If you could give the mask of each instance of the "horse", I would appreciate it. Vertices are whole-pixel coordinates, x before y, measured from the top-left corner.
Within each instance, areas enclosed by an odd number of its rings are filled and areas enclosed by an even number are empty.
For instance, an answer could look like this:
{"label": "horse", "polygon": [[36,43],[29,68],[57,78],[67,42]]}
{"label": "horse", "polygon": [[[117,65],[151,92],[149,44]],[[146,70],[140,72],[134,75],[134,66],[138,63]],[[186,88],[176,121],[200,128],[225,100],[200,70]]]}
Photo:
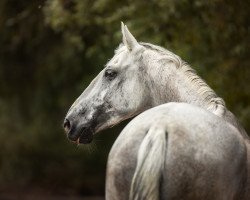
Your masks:
{"label": "horse", "polygon": [[68,111],[63,125],[69,139],[74,142],[82,144],[91,143],[94,134],[111,127],[126,119],[135,117],[123,130],[113,145],[108,158],[106,177],[106,200],[139,200],[143,199],[158,200],[244,200],[250,199],[250,140],[247,134],[236,118],[227,108],[223,99],[218,96],[196,73],[191,67],[178,56],[162,47],[148,43],[138,42],[125,25],[121,23],[122,42],[116,50],[112,59],[108,61],[105,67],[76,100]]}

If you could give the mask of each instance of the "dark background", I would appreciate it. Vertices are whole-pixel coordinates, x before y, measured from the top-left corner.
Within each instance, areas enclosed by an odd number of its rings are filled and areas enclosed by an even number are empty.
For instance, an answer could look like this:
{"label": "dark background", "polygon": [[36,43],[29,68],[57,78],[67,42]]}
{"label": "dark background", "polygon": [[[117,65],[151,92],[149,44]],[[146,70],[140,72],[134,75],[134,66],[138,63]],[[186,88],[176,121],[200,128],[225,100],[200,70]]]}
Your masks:
{"label": "dark background", "polygon": [[34,194],[37,200],[39,195],[52,196],[103,196],[104,192],[105,169],[107,156],[111,146],[123,125],[100,133],[95,139],[94,144],[83,146],[76,146],[68,141],[62,129],[62,122],[67,111],[73,102],[103,67],[121,41],[120,21],[124,21],[139,41],[149,42],[163,46],[179,55],[198,71],[198,72],[219,95],[225,99],[227,106],[239,119],[249,134],[250,132],[250,90],[249,79],[250,75],[249,62],[250,26],[249,16],[250,8],[249,1],[221,0],[212,0],[208,1],[196,0],[191,1],[185,0],[131,0],[127,1],[111,0],[31,0],[27,1],[15,0],[0,0],[0,199],[32,199]]}

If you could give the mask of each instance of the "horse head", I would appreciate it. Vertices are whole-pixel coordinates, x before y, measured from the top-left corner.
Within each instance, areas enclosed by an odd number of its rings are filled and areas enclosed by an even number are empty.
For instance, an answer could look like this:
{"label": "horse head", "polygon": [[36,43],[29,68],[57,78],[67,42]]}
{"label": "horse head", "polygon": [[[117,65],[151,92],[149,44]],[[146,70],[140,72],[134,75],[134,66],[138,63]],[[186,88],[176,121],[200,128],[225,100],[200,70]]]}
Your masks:
{"label": "horse head", "polygon": [[93,135],[99,131],[115,125],[124,120],[132,117],[150,107],[148,83],[145,79],[147,76],[145,75],[146,71],[142,59],[142,55],[145,50],[144,46],[138,43],[134,36],[131,34],[126,25],[125,26],[122,22],[121,27],[123,39],[123,43],[118,48],[115,52],[115,54],[111,60],[107,63],[105,67],[94,79],[73,104],[69,110],[64,121],[64,127],[69,139],[78,143],[89,143],[93,140]]}

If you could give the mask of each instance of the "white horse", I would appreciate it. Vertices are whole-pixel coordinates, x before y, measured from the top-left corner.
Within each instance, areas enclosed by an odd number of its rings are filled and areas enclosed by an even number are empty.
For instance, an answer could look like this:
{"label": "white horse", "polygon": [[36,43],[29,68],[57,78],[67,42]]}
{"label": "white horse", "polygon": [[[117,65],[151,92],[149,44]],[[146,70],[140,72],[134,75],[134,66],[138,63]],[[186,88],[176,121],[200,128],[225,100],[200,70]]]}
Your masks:
{"label": "white horse", "polygon": [[114,56],[80,96],[71,107],[65,119],[64,126],[70,140],[80,143],[91,143],[94,134],[102,130],[113,126],[126,119],[140,114],[126,126],[115,142],[110,152],[108,161],[106,183],[106,200],[113,200],[125,199],[174,200],[250,200],[250,141],[246,133],[232,113],[227,109],[223,100],[217,96],[213,90],[184,62],[176,55],[161,47],[146,43],[139,43],[122,23],[123,43],[117,49]]}

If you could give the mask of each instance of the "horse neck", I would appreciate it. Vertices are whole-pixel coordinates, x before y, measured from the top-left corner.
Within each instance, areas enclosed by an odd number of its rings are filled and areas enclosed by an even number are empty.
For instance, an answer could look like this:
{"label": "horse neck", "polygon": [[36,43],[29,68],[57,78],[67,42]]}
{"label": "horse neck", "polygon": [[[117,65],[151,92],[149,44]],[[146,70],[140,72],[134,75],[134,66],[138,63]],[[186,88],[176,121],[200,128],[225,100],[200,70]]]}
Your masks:
{"label": "horse neck", "polygon": [[[153,89],[152,92],[153,106],[155,106],[169,102],[183,102],[199,106],[204,108],[210,111],[219,116],[223,116],[226,109],[223,100],[217,96],[213,90],[187,65],[180,60],[180,64],[167,60],[154,60],[149,66],[149,74]],[[179,64],[181,66],[175,66]]]}
{"label": "horse neck", "polygon": [[[220,117],[237,128],[243,137],[248,143],[250,148],[250,140],[248,135],[237,119],[226,107],[224,102],[222,98],[218,97],[214,91],[197,75],[196,75],[195,71],[182,61],[179,57],[172,53],[167,51],[160,55],[155,50],[148,53],[144,56],[144,61],[143,65],[147,67],[147,72],[149,80],[147,82],[149,83],[148,88],[151,88],[151,97],[152,107],[162,104],[170,102],[183,102],[199,106],[211,112]],[[162,49],[158,50],[162,52]],[[150,49],[152,45],[149,46]],[[154,46],[152,48],[156,47]]]}

